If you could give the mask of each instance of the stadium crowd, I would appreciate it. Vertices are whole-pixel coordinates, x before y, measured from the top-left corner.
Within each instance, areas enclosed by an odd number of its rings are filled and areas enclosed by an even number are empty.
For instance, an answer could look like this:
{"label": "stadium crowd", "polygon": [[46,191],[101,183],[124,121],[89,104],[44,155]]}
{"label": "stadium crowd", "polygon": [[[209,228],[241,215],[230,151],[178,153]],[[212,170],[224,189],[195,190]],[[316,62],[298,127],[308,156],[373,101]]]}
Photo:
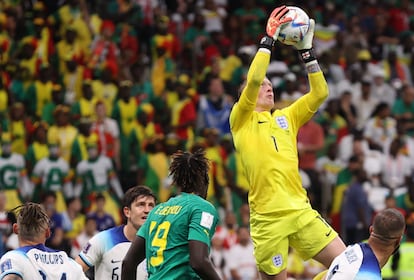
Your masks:
{"label": "stadium crowd", "polygon": [[[156,195],[159,203],[178,193],[168,174],[170,156],[178,149],[192,151],[203,149],[211,162],[210,179],[207,198],[218,209],[222,220],[212,241],[211,259],[224,279],[258,279],[249,232],[248,185],[230,134],[229,115],[245,77],[268,14],[277,4],[268,0],[167,0],[78,0],[56,1],[0,0],[0,230],[3,237],[1,254],[17,246],[16,236],[10,232],[13,219],[11,210],[26,201],[42,202],[52,220],[52,235],[46,243],[50,247],[63,250],[75,258],[88,240],[98,232],[123,223],[119,204],[128,188],[137,185],[147,185]],[[300,6],[316,21],[314,47],[329,86],[330,96],[316,116],[300,129],[297,143],[302,180],[314,207],[332,224],[347,245],[367,239],[373,215],[381,209],[397,207],[407,219],[407,236],[396,256],[383,270],[383,278],[414,279],[414,271],[408,260],[413,255],[414,191],[414,4],[409,0],[335,1],[288,1],[283,4]],[[273,84],[278,108],[286,106],[308,91],[306,75],[294,48],[277,43],[267,75]],[[318,263],[301,261],[292,250],[288,268],[290,276],[296,279],[310,279],[323,269]]]}

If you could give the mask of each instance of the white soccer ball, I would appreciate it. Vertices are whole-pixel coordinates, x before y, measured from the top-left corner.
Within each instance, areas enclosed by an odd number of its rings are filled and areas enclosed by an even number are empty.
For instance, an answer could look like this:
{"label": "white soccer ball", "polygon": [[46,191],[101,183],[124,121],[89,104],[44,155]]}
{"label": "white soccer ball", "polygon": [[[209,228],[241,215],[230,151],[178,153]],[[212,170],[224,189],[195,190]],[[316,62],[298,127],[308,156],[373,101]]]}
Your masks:
{"label": "white soccer ball", "polygon": [[308,31],[309,29],[310,21],[309,17],[305,11],[298,7],[294,6],[287,6],[289,10],[284,17],[290,17],[293,19],[291,22],[287,23],[282,26],[278,36],[278,40],[284,44],[289,45],[293,45],[302,40]]}

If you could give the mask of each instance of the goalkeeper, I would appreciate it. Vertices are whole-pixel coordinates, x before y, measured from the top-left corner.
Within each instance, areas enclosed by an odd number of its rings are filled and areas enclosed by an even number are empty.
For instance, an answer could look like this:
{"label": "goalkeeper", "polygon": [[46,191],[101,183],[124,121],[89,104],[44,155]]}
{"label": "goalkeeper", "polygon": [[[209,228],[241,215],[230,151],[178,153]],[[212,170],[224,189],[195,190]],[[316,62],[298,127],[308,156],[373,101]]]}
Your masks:
{"label": "goalkeeper", "polygon": [[289,246],[294,247],[304,260],[313,258],[328,267],[333,259],[345,249],[345,245],[328,223],[312,208],[301,182],[298,167],[297,135],[299,128],[309,120],[328,96],[328,89],[326,81],[316,59],[312,48],[312,44],[315,22],[311,20],[309,30],[304,39],[294,45],[302,59],[306,68],[311,90],[288,107],[274,111],[274,94],[271,82],[265,76],[274,43],[278,36],[281,26],[293,19],[283,17],[289,9],[283,5],[275,9],[268,19],[266,31],[267,35],[261,39],[258,50],[249,68],[246,83],[242,86],[240,98],[233,108],[230,117],[230,124],[235,146],[240,154],[250,189],[249,196],[251,233],[255,248],[255,257],[262,279],[287,279],[286,267]]}

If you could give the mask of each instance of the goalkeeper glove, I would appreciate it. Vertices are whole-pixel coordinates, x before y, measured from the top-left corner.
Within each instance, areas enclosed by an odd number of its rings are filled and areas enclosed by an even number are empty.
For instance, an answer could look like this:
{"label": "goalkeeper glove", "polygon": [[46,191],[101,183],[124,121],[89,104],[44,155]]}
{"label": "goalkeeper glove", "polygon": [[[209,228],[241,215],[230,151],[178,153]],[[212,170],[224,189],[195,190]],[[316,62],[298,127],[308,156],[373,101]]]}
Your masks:
{"label": "goalkeeper glove", "polygon": [[310,19],[310,22],[308,31],[305,35],[303,39],[295,44],[294,47],[298,50],[307,50],[312,48],[313,37],[314,35],[315,21],[312,19]]}
{"label": "goalkeeper glove", "polygon": [[312,47],[314,32],[315,25],[315,21],[312,19],[310,19],[309,29],[308,31],[302,40],[295,44],[294,46],[298,51],[302,59],[305,64],[312,61],[316,60],[316,56],[314,52]]}
{"label": "goalkeeper glove", "polygon": [[277,40],[280,30],[283,24],[285,24],[293,20],[291,17],[283,17],[288,13],[289,9],[285,5],[275,8],[269,17],[267,22],[266,31],[267,35],[275,40]]}

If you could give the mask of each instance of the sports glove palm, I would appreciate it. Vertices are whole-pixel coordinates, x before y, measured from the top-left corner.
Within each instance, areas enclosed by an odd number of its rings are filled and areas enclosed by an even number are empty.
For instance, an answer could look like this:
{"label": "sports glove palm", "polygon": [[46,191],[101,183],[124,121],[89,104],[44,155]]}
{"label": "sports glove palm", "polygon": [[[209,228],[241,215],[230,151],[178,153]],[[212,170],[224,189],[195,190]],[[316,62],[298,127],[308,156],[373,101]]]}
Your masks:
{"label": "sports glove palm", "polygon": [[277,40],[280,30],[283,24],[285,24],[293,20],[291,17],[284,17],[284,15],[290,10],[285,6],[281,6],[274,9],[268,19],[266,28],[266,32],[269,37],[273,38],[273,40]]}
{"label": "sports glove palm", "polygon": [[314,35],[315,21],[312,19],[310,19],[310,22],[308,32],[307,32],[302,40],[295,44],[294,43],[294,47],[298,50],[307,50],[312,48],[313,37]]}

